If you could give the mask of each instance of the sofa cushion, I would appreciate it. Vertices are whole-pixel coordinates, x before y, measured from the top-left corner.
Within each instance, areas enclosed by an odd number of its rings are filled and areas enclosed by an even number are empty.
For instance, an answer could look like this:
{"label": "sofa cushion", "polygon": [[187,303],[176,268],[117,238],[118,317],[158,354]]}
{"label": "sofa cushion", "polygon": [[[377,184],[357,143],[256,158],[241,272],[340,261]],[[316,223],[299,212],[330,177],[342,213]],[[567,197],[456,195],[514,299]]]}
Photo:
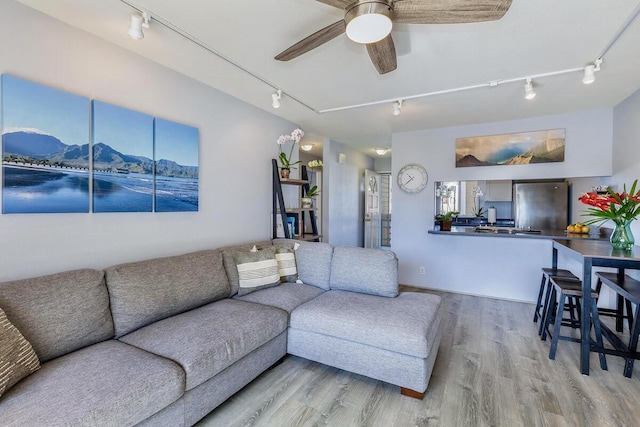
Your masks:
{"label": "sofa cushion", "polygon": [[42,365],[41,369],[23,380],[6,393],[0,402],[1,424],[20,426],[119,426],[136,424],[157,412],[178,399],[184,392],[185,374],[176,363],[115,340],[108,340],[65,355]]}
{"label": "sofa cushion", "polygon": [[290,328],[334,337],[420,358],[428,357],[440,326],[441,316],[441,298],[437,295],[422,293],[401,293],[395,298],[384,298],[366,294],[331,290],[300,306],[291,313]]}
{"label": "sofa cushion", "polygon": [[223,264],[221,251],[216,250],[205,250],[177,256],[159,258],[113,266],[106,270],[106,275],[115,327],[116,338],[153,322],[229,296],[229,286]]}
{"label": "sofa cushion", "polygon": [[124,342],[175,361],[180,364],[186,373],[186,389],[189,390],[201,384],[249,353],[280,334],[287,328],[287,314],[283,310],[262,305],[230,299],[225,299],[170,318],[159,321],[120,338]]}
{"label": "sofa cushion", "polygon": [[262,290],[243,296],[235,296],[234,299],[256,303],[276,307],[291,313],[295,308],[325,292],[325,291],[317,287],[298,283],[285,283],[275,287]]}
{"label": "sofa cushion", "polygon": [[333,255],[330,284],[331,289],[337,289],[389,297],[394,297],[398,295],[398,283],[397,260],[395,253],[386,250],[351,247],[335,247]]}
{"label": "sofa cushion", "polygon": [[248,252],[235,252],[234,258],[238,274],[239,284],[238,295],[242,296],[258,290],[275,286],[280,283],[280,277],[274,247],[269,247],[260,250],[256,249]]}
{"label": "sofa cushion", "polygon": [[112,317],[109,308],[109,298],[104,281],[104,272],[90,269],[82,269],[39,277],[0,283],[0,304],[7,316],[33,347],[38,357],[42,363],[83,347],[112,338],[114,331]]}
{"label": "sofa cushion", "polygon": [[224,266],[229,282],[231,290],[230,291],[230,295],[234,295],[238,293],[239,287],[239,279],[234,257],[236,252],[248,252],[255,246],[262,248],[272,246],[271,241],[261,241],[257,242],[247,243],[223,247],[219,249],[223,255]]}
{"label": "sofa cushion", "polygon": [[333,252],[333,247],[327,243],[315,242],[298,241],[290,239],[275,239],[272,243],[276,246],[282,246],[290,248],[294,247],[295,243],[299,243],[299,247],[295,251],[298,276],[304,283],[326,290],[330,290],[330,280],[331,264]]}
{"label": "sofa cushion", "polygon": [[0,396],[18,382],[40,368],[40,363],[31,345],[13,324],[8,320],[4,311],[0,307]]}

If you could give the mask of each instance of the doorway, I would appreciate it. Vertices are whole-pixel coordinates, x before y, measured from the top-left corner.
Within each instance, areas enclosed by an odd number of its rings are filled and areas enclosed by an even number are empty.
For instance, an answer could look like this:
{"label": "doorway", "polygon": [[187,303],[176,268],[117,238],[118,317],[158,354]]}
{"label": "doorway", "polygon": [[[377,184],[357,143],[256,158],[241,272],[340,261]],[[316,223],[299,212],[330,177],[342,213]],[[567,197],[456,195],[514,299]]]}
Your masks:
{"label": "doorway", "polygon": [[392,181],[390,173],[380,173],[369,170],[365,170],[365,205],[364,228],[364,247],[369,248],[389,248],[391,245],[391,222],[392,200]]}

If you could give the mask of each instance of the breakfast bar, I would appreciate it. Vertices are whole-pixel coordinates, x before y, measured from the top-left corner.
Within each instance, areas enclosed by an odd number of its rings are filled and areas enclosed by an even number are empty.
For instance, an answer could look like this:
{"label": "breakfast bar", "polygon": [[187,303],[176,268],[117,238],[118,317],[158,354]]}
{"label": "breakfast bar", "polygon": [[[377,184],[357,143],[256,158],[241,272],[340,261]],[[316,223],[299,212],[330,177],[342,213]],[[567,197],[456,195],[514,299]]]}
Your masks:
{"label": "breakfast bar", "polygon": [[[590,327],[591,321],[590,316],[592,280],[593,267],[605,267],[616,268],[618,277],[623,278],[625,269],[640,270],[640,246],[635,246],[629,251],[612,249],[610,242],[603,240],[580,240],[554,239],[553,244],[553,251],[552,264],[553,268],[558,268],[558,255],[562,254],[580,262],[582,266],[582,281],[581,320],[580,325],[581,337],[588,337],[590,333]],[[630,332],[632,338],[628,347],[624,349],[622,344],[612,332],[607,330],[605,336],[616,347],[615,351],[606,349],[605,353],[625,357],[627,361],[625,375],[630,376],[629,367],[633,367],[633,360],[640,358],[636,352],[638,319],[635,319],[634,326]],[[581,339],[581,347],[580,368],[582,374],[589,375],[589,352],[600,350],[592,346],[589,339]]]}

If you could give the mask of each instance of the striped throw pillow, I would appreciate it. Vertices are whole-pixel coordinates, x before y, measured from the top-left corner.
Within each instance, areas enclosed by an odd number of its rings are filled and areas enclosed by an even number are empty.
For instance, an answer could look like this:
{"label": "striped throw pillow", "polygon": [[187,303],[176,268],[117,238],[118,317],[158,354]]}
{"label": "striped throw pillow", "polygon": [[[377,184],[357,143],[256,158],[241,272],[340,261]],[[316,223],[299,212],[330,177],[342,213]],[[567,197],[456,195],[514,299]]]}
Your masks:
{"label": "striped throw pillow", "polygon": [[31,345],[20,332],[8,319],[4,311],[0,308],[0,396],[21,380],[40,368],[40,364],[36,354]]}
{"label": "striped throw pillow", "polygon": [[278,285],[280,282],[280,276],[278,270],[278,266],[275,255],[275,248],[270,247],[259,250],[255,252],[237,252],[234,257],[239,279],[239,285],[238,296],[245,295],[258,290]]}
{"label": "striped throw pillow", "polygon": [[297,281],[298,277],[296,263],[295,254],[294,250],[289,248],[283,247],[278,247],[276,250],[276,258],[278,266],[279,274],[281,282],[286,283],[292,283]]}

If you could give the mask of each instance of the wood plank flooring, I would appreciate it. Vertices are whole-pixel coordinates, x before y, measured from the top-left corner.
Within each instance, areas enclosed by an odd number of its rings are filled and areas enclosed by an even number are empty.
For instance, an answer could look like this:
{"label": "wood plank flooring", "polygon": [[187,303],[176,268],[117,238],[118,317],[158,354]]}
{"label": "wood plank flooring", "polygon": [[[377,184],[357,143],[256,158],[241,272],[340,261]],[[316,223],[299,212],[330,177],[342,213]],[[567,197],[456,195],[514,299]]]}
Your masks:
{"label": "wood plank flooring", "polygon": [[[537,325],[532,322],[533,305],[457,294],[429,291],[443,296],[445,306],[445,329],[430,384],[423,401],[401,395],[398,387],[289,355],[279,364],[264,373],[201,421],[199,427],[238,426],[336,426],[340,427],[361,426],[617,426],[640,426],[640,360],[636,364],[632,379],[623,377],[623,359],[607,356],[609,371],[600,370],[597,353],[591,354],[591,376],[582,376],[579,371],[579,344],[563,341],[559,343],[555,362],[548,359],[549,341],[539,341]],[[423,291],[413,287],[402,290]]]}

